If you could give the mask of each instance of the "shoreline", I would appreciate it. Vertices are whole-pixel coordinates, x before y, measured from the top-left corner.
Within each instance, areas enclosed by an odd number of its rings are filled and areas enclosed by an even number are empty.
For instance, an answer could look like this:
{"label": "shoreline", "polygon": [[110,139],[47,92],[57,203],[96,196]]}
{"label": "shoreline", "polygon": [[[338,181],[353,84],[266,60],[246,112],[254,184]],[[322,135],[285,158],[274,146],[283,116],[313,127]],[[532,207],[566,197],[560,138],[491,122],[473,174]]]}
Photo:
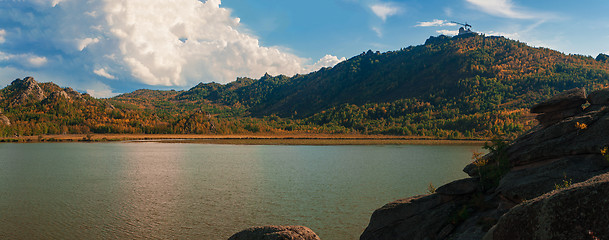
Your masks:
{"label": "shoreline", "polygon": [[0,143],[30,143],[53,142],[138,142],[136,141],[171,143],[219,144],[238,145],[483,145],[487,140],[483,139],[438,139],[429,137],[411,136],[362,135],[356,134],[323,134],[295,133],[293,134],[243,134],[221,135],[189,134],[77,134],[55,135],[25,136],[0,138]]}

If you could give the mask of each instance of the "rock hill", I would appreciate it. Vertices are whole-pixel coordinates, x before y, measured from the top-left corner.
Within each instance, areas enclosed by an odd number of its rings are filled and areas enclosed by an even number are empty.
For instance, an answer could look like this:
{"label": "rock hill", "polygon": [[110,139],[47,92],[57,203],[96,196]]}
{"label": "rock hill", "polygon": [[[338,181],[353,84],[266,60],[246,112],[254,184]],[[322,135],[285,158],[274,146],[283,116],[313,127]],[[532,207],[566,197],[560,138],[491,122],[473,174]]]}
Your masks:
{"label": "rock hill", "polygon": [[71,88],[62,88],[53,83],[39,83],[32,77],[27,77],[23,79],[16,79],[0,93],[0,100],[8,102],[7,106],[12,107],[44,101],[51,102],[55,102],[61,100],[84,100],[83,96],[88,94],[81,94]]}
{"label": "rock hill", "polygon": [[609,161],[607,155],[609,124],[609,89],[592,92],[587,98],[584,89],[571,89],[535,106],[530,110],[538,115],[539,125],[509,144],[498,142],[490,148],[491,152],[475,161],[463,170],[472,177],[455,181],[438,188],[435,193],[395,201],[384,206],[374,212],[367,228],[361,236],[361,240],[401,239],[609,239],[609,210],[607,197],[609,193]]}

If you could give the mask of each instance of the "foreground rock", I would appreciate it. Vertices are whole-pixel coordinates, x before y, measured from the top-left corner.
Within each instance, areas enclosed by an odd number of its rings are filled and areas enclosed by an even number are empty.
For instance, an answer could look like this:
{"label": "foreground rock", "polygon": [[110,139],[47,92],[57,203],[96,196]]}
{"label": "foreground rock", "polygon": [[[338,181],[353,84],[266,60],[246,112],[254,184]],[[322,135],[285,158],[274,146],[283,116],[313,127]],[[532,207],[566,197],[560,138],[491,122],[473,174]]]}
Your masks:
{"label": "foreground rock", "polygon": [[586,103],[586,91],[582,88],[576,88],[561,93],[544,102],[537,104],[531,108],[531,113],[540,113],[537,118],[541,125],[546,126],[552,125],[562,119],[576,115],[582,112],[582,104]]}
{"label": "foreground rock", "polygon": [[321,240],[311,229],[303,226],[259,226],[246,229],[240,232],[235,234],[228,239],[230,240]]}
{"label": "foreground rock", "polygon": [[609,174],[605,174],[593,178],[585,182],[573,185],[567,188],[551,192],[512,208],[509,212],[502,216],[497,224],[484,238],[490,240],[516,240],[537,239],[541,240],[552,239],[595,239],[609,239]]}
{"label": "foreground rock", "polygon": [[[369,225],[361,236],[360,240],[401,239],[481,239],[487,234],[486,238],[505,239],[590,239],[594,236],[608,239],[609,214],[606,207],[609,190],[604,182],[609,178],[609,162],[601,152],[609,146],[609,89],[593,92],[586,98],[585,89],[572,89],[534,106],[531,112],[540,114],[537,118],[541,124],[508,145],[495,145],[495,150],[463,169],[471,178],[458,180],[440,187],[433,194],[408,198],[389,203],[373,213]],[[567,183],[583,182],[599,175],[604,176],[550,195],[544,195]],[[557,227],[573,228],[561,235],[552,235]],[[543,195],[535,203],[531,202],[521,203],[527,199],[534,199]],[[591,104],[585,109],[581,107],[587,100]],[[492,233],[486,234],[497,223]],[[519,236],[521,227],[526,230]],[[601,208],[593,206],[605,205]],[[598,226],[606,227],[600,230]]]}

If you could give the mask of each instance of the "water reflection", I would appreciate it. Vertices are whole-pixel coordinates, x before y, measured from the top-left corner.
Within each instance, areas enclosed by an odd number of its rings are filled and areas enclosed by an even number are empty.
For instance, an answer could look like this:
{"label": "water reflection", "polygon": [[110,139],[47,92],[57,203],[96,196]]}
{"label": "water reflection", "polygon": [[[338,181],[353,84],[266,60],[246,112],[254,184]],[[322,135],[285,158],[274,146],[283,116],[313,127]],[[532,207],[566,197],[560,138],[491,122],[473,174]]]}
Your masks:
{"label": "water reflection", "polygon": [[122,148],[122,159],[125,163],[120,171],[123,179],[120,183],[122,193],[119,200],[121,205],[121,220],[125,221],[121,227],[125,228],[126,237],[133,238],[149,237],[156,238],[179,237],[178,232],[173,226],[180,227],[177,215],[177,206],[182,194],[184,184],[182,180],[183,145],[160,145],[152,143],[139,143],[137,144],[125,144]]}
{"label": "water reflection", "polygon": [[460,171],[478,146],[248,146],[148,143],[62,144],[0,144],[0,238],[67,239],[114,238],[125,239],[140,238],[225,239],[232,234],[249,226],[272,224],[296,224],[309,226],[324,239],[357,239],[368,221],[373,210],[390,201],[412,195],[424,193],[430,182],[439,185],[466,175]]}

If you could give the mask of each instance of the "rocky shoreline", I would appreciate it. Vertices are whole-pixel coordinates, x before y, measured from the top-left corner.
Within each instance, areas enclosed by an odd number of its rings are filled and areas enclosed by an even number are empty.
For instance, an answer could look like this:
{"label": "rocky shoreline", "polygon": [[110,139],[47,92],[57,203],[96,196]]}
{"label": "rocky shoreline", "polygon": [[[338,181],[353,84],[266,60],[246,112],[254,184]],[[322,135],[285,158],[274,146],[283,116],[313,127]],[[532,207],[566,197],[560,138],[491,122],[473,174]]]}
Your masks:
{"label": "rocky shoreline", "polygon": [[[539,125],[509,144],[499,141],[489,146],[490,153],[478,158],[463,170],[471,177],[457,180],[440,187],[434,193],[402,199],[389,203],[373,212],[368,226],[359,240],[432,239],[482,239],[486,240],[519,239],[609,239],[609,149],[609,88],[593,92],[587,96],[583,88],[568,90],[531,108],[531,112],[538,114]],[[236,238],[237,234],[230,239],[320,239],[317,235],[312,236],[305,226],[307,235],[297,231],[286,231],[284,227],[263,227],[270,231],[259,231],[247,238]],[[276,234],[277,230],[286,234]]]}

